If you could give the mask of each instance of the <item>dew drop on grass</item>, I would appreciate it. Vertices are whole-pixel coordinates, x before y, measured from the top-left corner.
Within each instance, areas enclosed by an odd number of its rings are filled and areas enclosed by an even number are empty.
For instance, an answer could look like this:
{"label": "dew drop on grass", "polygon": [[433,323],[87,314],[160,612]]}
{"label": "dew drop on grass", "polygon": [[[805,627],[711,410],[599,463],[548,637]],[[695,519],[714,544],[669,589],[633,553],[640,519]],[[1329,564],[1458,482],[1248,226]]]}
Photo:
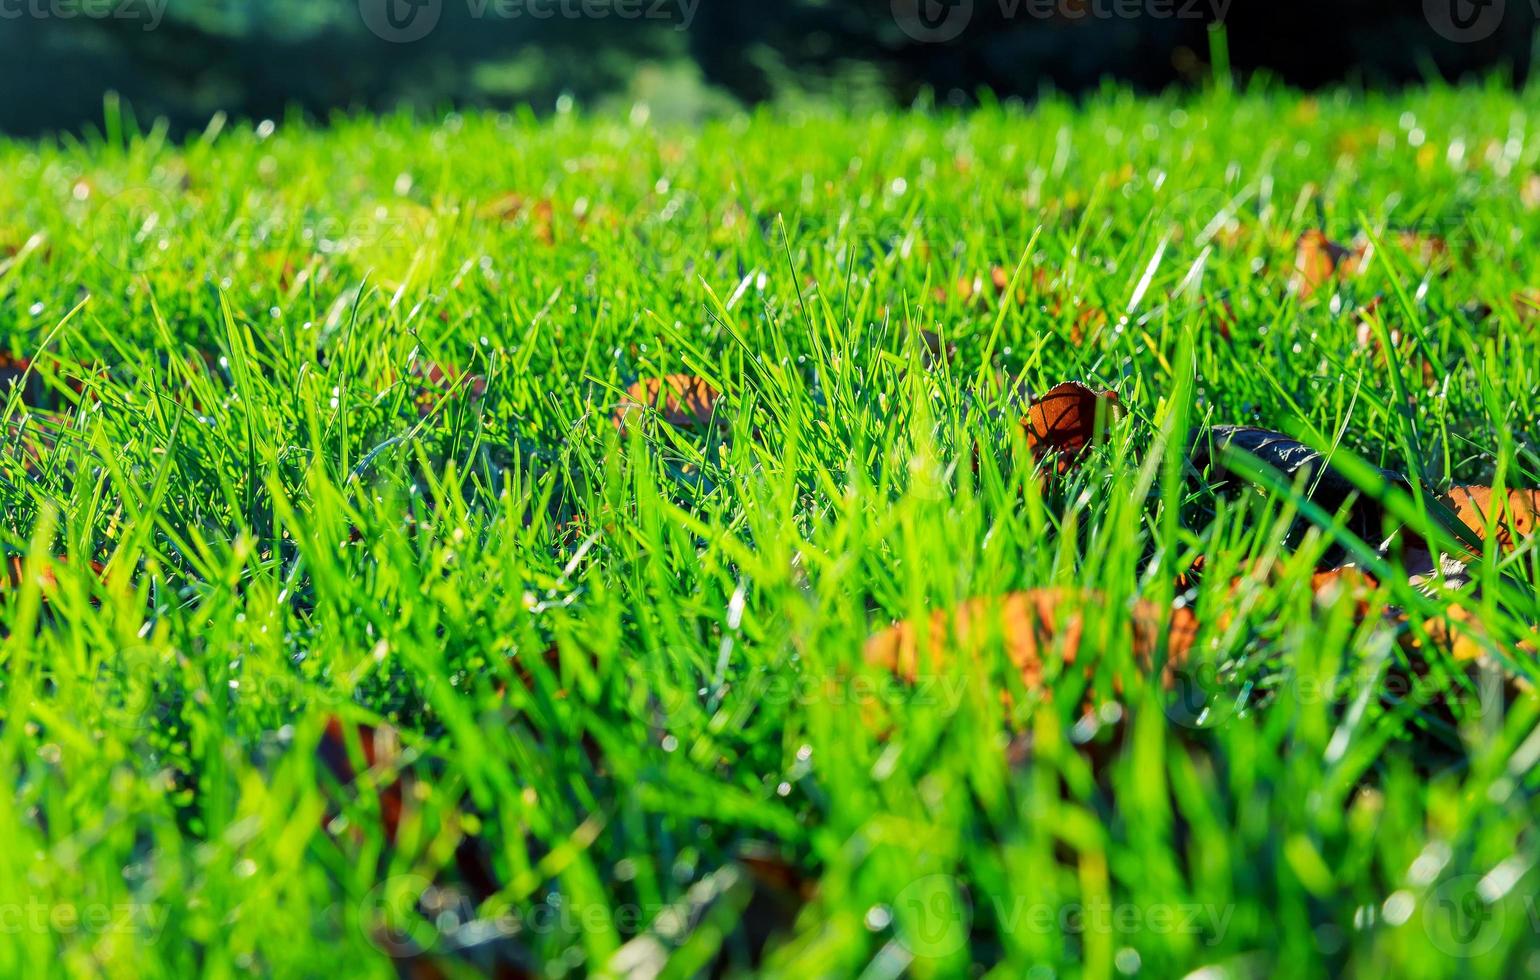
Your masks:
{"label": "dew drop on grass", "polygon": [[864,918],[864,922],[868,930],[875,932],[879,932],[888,928],[892,921],[892,915],[891,910],[888,906],[879,904],[871,907],[867,912]]}
{"label": "dew drop on grass", "polygon": [[1416,904],[1414,897],[1409,891],[1403,889],[1395,892],[1385,901],[1382,909],[1384,921],[1392,927],[1400,926],[1409,920]]}

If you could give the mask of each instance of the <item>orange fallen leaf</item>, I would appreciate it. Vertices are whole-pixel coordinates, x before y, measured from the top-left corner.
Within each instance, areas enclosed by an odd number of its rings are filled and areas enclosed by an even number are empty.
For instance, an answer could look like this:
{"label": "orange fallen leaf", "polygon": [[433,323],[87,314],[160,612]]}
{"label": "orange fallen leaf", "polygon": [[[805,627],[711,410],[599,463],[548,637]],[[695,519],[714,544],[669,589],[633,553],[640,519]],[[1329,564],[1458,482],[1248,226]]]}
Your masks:
{"label": "orange fallen leaf", "polygon": [[[1051,276],[1046,269],[1038,268],[1033,272],[1032,283],[1038,297],[1040,308],[1054,320],[1063,320],[1067,313],[1075,313],[1074,322],[1070,324],[1070,337],[1073,343],[1080,344],[1096,337],[1107,324],[1107,315],[1104,310],[1083,303],[1079,296],[1072,294],[1067,284]],[[1027,305],[1028,298],[1020,292],[1021,305]]]}
{"label": "orange fallen leaf", "polygon": [[[9,589],[21,589],[27,580],[27,566],[24,558],[20,556],[10,556],[4,559],[3,579],[0,583],[0,590]],[[58,586],[56,575],[50,567],[33,568],[33,577],[36,583],[45,594]]]}
{"label": "orange fallen leaf", "polygon": [[1540,321],[1540,289],[1527,289],[1513,294],[1512,299],[1519,323],[1526,325],[1532,325]]}
{"label": "orange fallen leaf", "polygon": [[[931,668],[943,671],[959,654],[971,656],[994,634],[1002,639],[1009,659],[1029,690],[1041,690],[1046,655],[1057,646],[1066,663],[1074,664],[1081,650],[1084,606],[1101,605],[1101,597],[1094,592],[1063,589],[1042,589],[968,601],[953,611],[937,611],[925,623],[903,622],[874,635],[866,642],[863,655],[866,665],[890,672],[911,684],[921,677],[922,650],[929,652]],[[1131,625],[1134,654],[1148,663],[1158,651],[1163,618],[1157,606],[1141,601],[1134,606]],[[1172,682],[1171,668],[1185,661],[1196,641],[1197,623],[1189,609],[1174,610],[1166,636],[1168,643],[1167,686]]]}
{"label": "orange fallen leaf", "polygon": [[1040,463],[1054,456],[1058,457],[1057,468],[1060,473],[1067,472],[1090,446],[1105,439],[1108,428],[1122,413],[1118,395],[1110,391],[1099,393],[1078,382],[1066,382],[1055,387],[1039,398],[1033,400],[1021,424],[1026,434],[1027,446]]}
{"label": "orange fallen leaf", "polygon": [[[944,305],[954,296],[964,305],[981,312],[991,308],[991,291],[995,301],[1002,303],[1006,301],[1013,276],[1012,270],[994,264],[986,275],[965,276],[958,279],[952,287],[941,286],[933,290],[933,297],[938,304]],[[1025,306],[1029,297],[1025,288],[1018,285],[1013,298],[1018,306]],[[1044,274],[1041,269],[1034,276],[1040,281]]]}
{"label": "orange fallen leaf", "polygon": [[1516,544],[1534,533],[1540,513],[1540,490],[1510,490],[1505,499],[1495,497],[1492,487],[1462,486],[1451,489],[1443,500],[1462,521],[1484,541],[1488,535],[1488,528],[1494,526],[1494,533],[1502,550],[1512,550]]}
{"label": "orange fallen leaf", "polygon": [[[1107,322],[1106,311],[1092,307],[1084,307],[1070,327],[1070,337],[1072,342],[1078,345],[1096,339]],[[1061,306],[1055,305],[1048,311],[1055,316],[1059,316],[1062,310]]]}
{"label": "orange fallen leaf", "polygon": [[1360,618],[1366,617],[1370,609],[1370,598],[1381,588],[1378,579],[1363,570],[1352,567],[1344,567],[1317,573],[1312,578],[1312,591],[1318,606],[1328,607],[1343,597],[1354,600],[1357,614]]}
{"label": "orange fallen leaf", "polygon": [[[1352,565],[1313,572],[1311,580],[1311,590],[1316,605],[1327,608],[1344,596],[1354,599],[1360,617],[1368,614],[1371,596],[1379,589],[1379,581],[1372,575]],[[1286,580],[1286,566],[1281,562],[1256,560],[1244,563],[1228,584],[1228,595],[1238,597],[1247,589],[1259,586],[1268,587],[1282,585]],[[1199,555],[1188,571],[1177,578],[1177,588],[1185,592],[1199,585],[1208,564],[1207,556]],[[1228,629],[1232,620],[1230,612],[1222,612],[1216,626],[1222,630]]]}
{"label": "orange fallen leaf", "polygon": [[1012,276],[1010,271],[1001,266],[993,266],[990,274],[991,282],[998,296],[1003,296],[1010,287]]}
{"label": "orange fallen leaf", "polygon": [[480,211],[483,217],[511,223],[525,218],[543,244],[552,245],[555,241],[554,224],[555,212],[554,204],[548,197],[532,201],[517,193],[509,193],[489,203]]}
{"label": "orange fallen leaf", "polygon": [[[1424,266],[1433,267],[1446,263],[1449,257],[1449,249],[1447,240],[1440,236],[1419,232],[1401,231],[1394,234],[1391,239],[1401,251]],[[1360,255],[1365,250],[1360,249]]]}
{"label": "orange fallen leaf", "polygon": [[[1296,246],[1294,288],[1301,298],[1307,298],[1317,289],[1334,280],[1344,280],[1364,272],[1369,266],[1374,246],[1367,236],[1359,236],[1350,247],[1332,241],[1320,230],[1310,230],[1301,235]],[[1447,269],[1449,256],[1448,243],[1444,238],[1426,233],[1402,230],[1386,234],[1382,239],[1391,243],[1409,258],[1425,267]]]}
{"label": "orange fallen leaf", "polygon": [[1339,277],[1349,276],[1356,273],[1358,265],[1358,255],[1351,249],[1328,239],[1324,233],[1318,230],[1309,230],[1301,235],[1296,246],[1295,271],[1293,282],[1295,290],[1301,298],[1308,298],[1319,288]]}
{"label": "orange fallen leaf", "polygon": [[726,423],[717,411],[720,393],[704,379],[694,375],[677,374],[637,382],[628,389],[624,400],[616,410],[613,417],[614,424],[624,434],[629,425],[654,412],[666,423],[677,428],[701,429]]}
{"label": "orange fallen leaf", "polygon": [[411,370],[411,375],[421,383],[414,400],[420,416],[426,417],[441,405],[452,399],[465,398],[475,402],[485,394],[487,387],[486,378],[455,367],[431,363],[415,362]]}
{"label": "orange fallen leaf", "polygon": [[[53,558],[52,563],[30,566],[31,583],[38,585],[43,608],[47,609],[58,592],[59,580],[51,564],[67,565],[70,560],[67,555]],[[12,555],[0,559],[0,598],[8,592],[20,590],[28,583],[29,566],[24,556]],[[105,581],[106,566],[98,561],[90,561],[89,566],[99,581]]]}
{"label": "orange fallen leaf", "polygon": [[1540,210],[1540,174],[1532,174],[1526,176],[1521,186],[1520,199],[1525,209],[1529,211]]}
{"label": "orange fallen leaf", "polygon": [[[1402,634],[1399,645],[1408,653],[1416,654],[1423,650],[1424,635],[1433,648],[1448,652],[1455,660],[1463,662],[1477,662],[1485,656],[1485,650],[1477,638],[1481,631],[1478,625],[1473,623],[1473,617],[1462,607],[1452,606],[1436,618],[1423,622],[1422,635],[1406,627]],[[1405,627],[1410,623],[1406,616],[1400,616],[1395,621]]]}

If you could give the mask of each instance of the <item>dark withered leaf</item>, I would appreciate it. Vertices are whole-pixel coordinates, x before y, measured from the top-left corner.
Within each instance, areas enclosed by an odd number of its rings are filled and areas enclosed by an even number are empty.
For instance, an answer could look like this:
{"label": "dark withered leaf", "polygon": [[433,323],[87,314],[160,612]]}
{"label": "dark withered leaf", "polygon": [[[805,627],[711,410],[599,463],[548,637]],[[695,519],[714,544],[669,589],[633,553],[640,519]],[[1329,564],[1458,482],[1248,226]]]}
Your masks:
{"label": "dark withered leaf", "polygon": [[[1243,452],[1274,471],[1291,484],[1302,480],[1307,498],[1330,513],[1335,513],[1353,500],[1347,528],[1371,543],[1381,539],[1385,521],[1384,509],[1377,502],[1363,497],[1358,487],[1330,463],[1323,454],[1284,434],[1259,428],[1242,426],[1215,426],[1199,438],[1193,452],[1193,463],[1222,484],[1229,484],[1228,476],[1250,477],[1227,462],[1227,450]],[[1401,474],[1382,469],[1378,472],[1390,484],[1410,491],[1410,482]]]}

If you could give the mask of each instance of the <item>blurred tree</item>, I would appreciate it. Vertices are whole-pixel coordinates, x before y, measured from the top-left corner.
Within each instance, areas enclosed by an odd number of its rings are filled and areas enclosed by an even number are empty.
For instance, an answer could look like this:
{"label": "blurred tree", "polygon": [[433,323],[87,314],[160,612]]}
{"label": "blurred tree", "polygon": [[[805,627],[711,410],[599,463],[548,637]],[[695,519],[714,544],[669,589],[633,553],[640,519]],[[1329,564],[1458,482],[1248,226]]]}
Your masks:
{"label": "blurred tree", "polygon": [[[545,110],[564,92],[588,103],[629,89],[643,65],[660,65],[670,86],[682,86],[692,71],[745,103],[767,100],[787,90],[838,91],[859,79],[907,102],[926,89],[955,102],[985,90],[1031,98],[1046,85],[1076,93],[1114,77],[1147,88],[1195,81],[1207,75],[1208,24],[1224,14],[1235,69],[1268,71],[1293,84],[1312,86],[1346,78],[1396,83],[1510,64],[1523,76],[1536,21],[1531,5],[1495,0],[1474,8],[1468,0],[1020,0],[698,0],[587,0],[119,0],[112,17],[35,16],[62,7],[39,1],[0,23],[0,130],[16,133],[78,128],[100,119],[103,92],[118,90],[141,118],[166,117],[177,131],[200,127],[219,109],[243,117],[275,117],[292,107],[320,117],[335,109],[529,104]],[[432,30],[408,44],[381,39],[368,25],[424,11],[438,14]],[[588,5],[609,15],[571,16]],[[658,16],[617,17],[621,9]]]}

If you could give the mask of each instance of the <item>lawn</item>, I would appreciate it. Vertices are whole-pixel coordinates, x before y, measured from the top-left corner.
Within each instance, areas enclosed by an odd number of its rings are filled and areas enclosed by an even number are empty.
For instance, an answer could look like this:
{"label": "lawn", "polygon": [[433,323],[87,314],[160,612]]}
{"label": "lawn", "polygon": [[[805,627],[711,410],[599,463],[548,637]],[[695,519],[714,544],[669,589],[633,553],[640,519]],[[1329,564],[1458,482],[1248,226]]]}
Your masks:
{"label": "lawn", "polygon": [[1540,700],[1532,696],[1540,567],[1527,488],[1540,486],[1540,121],[1532,97],[1494,86],[1379,95],[1238,89],[1152,99],[1110,88],[1086,102],[866,114],[794,106],[682,128],[574,113],[214,124],[179,144],[110,105],[99,134],[0,147],[0,540],[8,557],[0,598],[0,770],[14,788],[0,831],[0,974],[124,976],[790,975],[795,976],[1510,976],[1540,972]]}

